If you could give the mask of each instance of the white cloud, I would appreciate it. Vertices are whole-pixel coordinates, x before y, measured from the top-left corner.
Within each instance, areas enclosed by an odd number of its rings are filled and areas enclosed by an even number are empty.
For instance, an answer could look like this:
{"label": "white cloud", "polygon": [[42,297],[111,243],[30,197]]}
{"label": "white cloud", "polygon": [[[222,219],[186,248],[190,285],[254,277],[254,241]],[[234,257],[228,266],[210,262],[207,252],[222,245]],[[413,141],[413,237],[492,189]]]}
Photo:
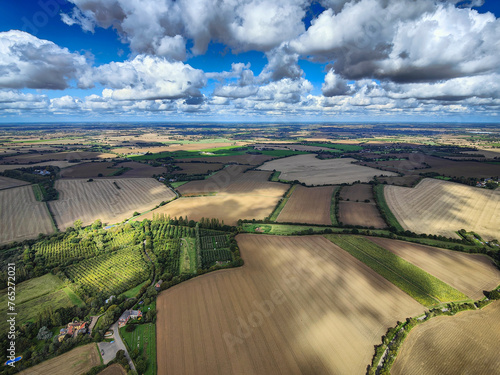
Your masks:
{"label": "white cloud", "polygon": [[297,36],[305,30],[302,20],[309,0],[222,0],[215,2],[211,0],[159,0],[153,1],[131,0],[70,0],[94,23],[104,28],[115,27],[134,52],[156,54],[177,59],[184,59],[185,44],[181,45],[181,39],[170,40],[179,36],[185,40],[189,39],[193,41],[192,53],[197,54],[204,54],[210,41],[216,41],[224,43],[237,51],[256,50],[267,51]]}
{"label": "white cloud", "polygon": [[113,62],[96,68],[92,77],[95,81],[107,87],[103,92],[104,97],[117,100],[168,99],[173,99],[187,97],[201,97],[200,89],[207,83],[203,72],[181,62],[171,62],[163,58],[140,55],[131,60],[121,63]]}
{"label": "white cloud", "polygon": [[39,39],[32,35],[22,31],[13,30],[6,32],[0,32],[0,88],[10,88],[17,89],[21,88],[44,89],[64,89],[69,87],[69,81],[79,76],[89,69],[85,57],[76,53],[71,53],[68,49],[59,47],[55,43],[45,40]]}

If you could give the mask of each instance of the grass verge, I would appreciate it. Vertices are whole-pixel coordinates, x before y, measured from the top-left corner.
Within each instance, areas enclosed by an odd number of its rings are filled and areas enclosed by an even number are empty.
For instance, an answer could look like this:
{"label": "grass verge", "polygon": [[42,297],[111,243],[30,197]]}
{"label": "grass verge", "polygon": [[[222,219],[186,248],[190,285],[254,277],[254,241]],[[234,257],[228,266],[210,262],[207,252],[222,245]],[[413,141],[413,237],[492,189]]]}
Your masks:
{"label": "grass verge", "polygon": [[388,226],[394,228],[395,230],[403,232],[404,228],[399,223],[387,204],[384,194],[384,184],[374,185],[374,193],[377,206]]}
{"label": "grass verge", "polygon": [[132,332],[127,332],[126,327],[120,328],[120,334],[126,344],[130,354],[138,347],[139,355],[146,358],[147,366],[144,375],[155,375],[157,372],[156,363],[156,334],[155,330],[156,328],[155,324],[148,323],[146,324],[137,324],[135,330]]}
{"label": "grass verge", "polygon": [[335,187],[332,194],[331,201],[330,214],[331,224],[335,226],[339,225],[338,224],[337,215],[338,217],[338,211],[337,209],[339,196],[340,190],[341,187]]}
{"label": "grass verge", "polygon": [[270,221],[276,221],[280,213],[284,207],[295,189],[297,185],[292,185],[289,189],[285,194],[283,198],[282,198],[269,218]]}
{"label": "grass verge", "polygon": [[351,236],[325,235],[327,239],[336,244],[364,263],[392,283],[416,300],[420,303],[428,307],[437,305],[441,303],[455,301],[466,301],[470,299],[467,296],[440,280],[383,248],[362,237]]}

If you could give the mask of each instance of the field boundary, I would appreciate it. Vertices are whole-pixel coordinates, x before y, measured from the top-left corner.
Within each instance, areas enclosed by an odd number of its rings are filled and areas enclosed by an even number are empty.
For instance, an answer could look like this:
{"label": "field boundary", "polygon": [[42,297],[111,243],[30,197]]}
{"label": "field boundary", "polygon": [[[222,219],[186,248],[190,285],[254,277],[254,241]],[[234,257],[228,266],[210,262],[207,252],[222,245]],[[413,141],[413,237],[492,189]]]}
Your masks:
{"label": "field boundary", "polygon": [[406,321],[388,329],[386,335],[382,336],[382,343],[375,346],[375,352],[372,359],[372,363],[368,365],[366,375],[375,375],[383,373],[390,374],[393,365],[405,340],[412,329],[430,320],[434,317],[443,316],[453,316],[460,312],[469,311],[477,311],[482,309],[495,301],[483,298],[476,301],[456,304],[451,302],[444,308],[434,308],[417,317],[408,317]]}
{"label": "field boundary", "polygon": [[382,217],[390,229],[392,228],[396,231],[404,232],[404,229],[398,221],[390,209],[386,201],[384,194],[384,184],[376,184],[378,185],[373,185],[373,189],[376,205]]}
{"label": "field boundary", "polygon": [[342,188],[342,186],[337,186],[339,187],[334,188],[332,195],[331,201],[330,212],[330,217],[331,223],[334,227],[339,225],[338,215],[339,217],[339,204],[340,192]]}
{"label": "field boundary", "polygon": [[47,211],[51,221],[51,224],[54,230],[54,232],[59,232],[59,228],[58,228],[53,214],[49,206],[46,201],[43,203]]}
{"label": "field boundary", "polygon": [[280,199],[276,207],[269,217],[269,221],[274,222],[278,219],[279,215],[285,206],[296,187],[297,185],[295,184],[290,186],[290,187],[285,193],[282,199]]}

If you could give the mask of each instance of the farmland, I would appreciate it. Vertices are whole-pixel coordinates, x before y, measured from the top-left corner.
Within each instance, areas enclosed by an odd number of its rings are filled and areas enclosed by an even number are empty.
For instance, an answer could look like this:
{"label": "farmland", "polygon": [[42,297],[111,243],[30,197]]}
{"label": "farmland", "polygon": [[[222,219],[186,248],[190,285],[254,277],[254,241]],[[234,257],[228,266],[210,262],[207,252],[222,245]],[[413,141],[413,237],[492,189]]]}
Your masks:
{"label": "farmland", "polygon": [[411,243],[381,238],[371,237],[369,240],[375,243],[450,285],[468,296],[474,300],[482,299],[484,290],[491,290],[500,284],[500,272],[491,260],[484,255],[474,254],[469,254]]}
{"label": "farmland", "polygon": [[442,281],[385,249],[362,237],[331,235],[326,235],[327,238],[342,248],[377,272],[416,300],[424,305],[429,306],[435,305],[443,302],[467,300],[467,296]]}
{"label": "farmland", "polygon": [[0,244],[16,241],[21,241],[25,239],[34,238],[40,233],[48,234],[54,231],[52,220],[45,203],[36,201],[32,186],[22,186],[15,188],[0,190],[0,224],[1,228],[0,235]]}
{"label": "farmland", "polygon": [[372,355],[373,345],[379,341],[381,334],[398,320],[422,312],[424,308],[390,283],[344,251],[322,237],[280,237],[257,235],[239,235],[237,239],[245,260],[245,266],[239,269],[223,271],[199,277],[172,288],[159,295],[157,303],[158,316],[157,323],[158,374],[242,373],[249,374],[277,373],[296,374],[329,374],[334,373],[363,374]]}
{"label": "farmland", "polygon": [[62,178],[85,178],[106,177],[111,176],[119,170],[119,168],[112,168],[115,163],[111,162],[92,162],[90,163],[82,163],[71,167],[65,168],[61,170],[60,174]]}
{"label": "farmland", "polygon": [[59,200],[50,202],[49,204],[59,228],[63,230],[73,225],[76,220],[81,219],[86,226],[97,219],[107,223],[117,223],[132,216],[134,211],[142,212],[152,208],[163,201],[168,201],[174,198],[175,194],[164,185],[151,178],[138,178],[136,179],[102,179],[89,182],[83,179],[69,180],[58,180],[55,185],[60,194]]}
{"label": "farmland", "polygon": [[414,188],[408,188],[393,186],[386,186],[384,190],[386,200],[390,209],[404,229],[419,233],[431,233],[458,238],[456,231],[463,229],[476,232],[488,240],[494,239],[499,237],[498,229],[500,225],[500,190],[489,190],[476,188],[446,181],[431,179],[424,179]]}
{"label": "farmland", "polygon": [[[225,224],[231,225],[235,225],[239,219],[263,219],[272,213],[281,196],[277,194],[270,196],[255,194],[247,194],[243,195],[233,194],[226,194],[224,195],[206,196],[183,198],[177,199],[144,215],[140,216],[140,220],[147,219],[151,219],[157,214],[164,214],[173,217],[187,216],[191,220],[199,221],[202,218],[217,218],[224,221]],[[281,194],[285,190],[281,189]]]}
{"label": "farmland", "polygon": [[393,365],[391,373],[395,375],[447,374],[471,374],[486,375],[498,373],[500,365],[500,356],[498,356],[498,342],[500,342],[500,301],[497,301],[479,311],[467,311],[451,317],[437,317],[413,329],[403,344],[401,351]]}
{"label": "farmland", "polygon": [[356,185],[342,187],[340,191],[339,214],[339,221],[346,225],[369,227],[381,229],[386,228],[386,224],[384,220],[381,216],[376,206],[372,188],[372,185],[364,184],[354,184]]}
{"label": "farmland", "polygon": [[331,201],[334,188],[333,186],[309,188],[298,185],[295,189],[285,206],[282,210],[277,219],[277,222],[302,223],[307,223],[325,225],[331,225],[330,211]]}
{"label": "farmland", "polygon": [[115,253],[107,253],[75,264],[68,267],[65,272],[68,277],[74,284],[75,292],[82,298],[102,293],[105,295],[109,295],[113,293],[119,294],[142,282],[148,278],[150,273],[149,266],[144,257],[141,245],[136,245],[119,250]]}
{"label": "farmland", "polygon": [[29,184],[28,182],[11,178],[7,177],[0,176],[0,190],[10,188],[21,186]]}
{"label": "farmland", "polygon": [[353,164],[356,160],[351,158],[347,158],[324,160],[317,159],[314,155],[309,154],[289,157],[267,162],[258,169],[272,171],[274,170],[282,172],[280,176],[280,180],[291,181],[297,180],[309,185],[339,184],[344,183],[352,183],[359,180],[361,182],[368,182],[376,175],[381,175],[392,176],[397,174],[390,172],[386,172]]}
{"label": "farmland", "polygon": [[105,159],[114,158],[117,156],[114,154],[97,152],[79,151],[72,151],[70,152],[49,153],[41,154],[24,154],[6,157],[2,160],[6,161],[4,162],[23,164],[44,162],[45,161],[61,161],[65,160],[67,161],[72,160]]}
{"label": "farmland", "polygon": [[123,367],[119,364],[114,364],[110,366],[109,366],[104,370],[98,373],[100,374],[97,375],[127,375],[127,373]]}
{"label": "farmland", "polygon": [[[20,323],[36,318],[37,314],[50,306],[55,309],[61,307],[70,307],[72,303],[68,296],[62,289],[64,285],[60,279],[50,273],[46,275],[19,283],[16,287],[16,301],[17,321]],[[7,289],[0,291],[0,313],[5,316],[7,312]],[[5,330],[7,326],[7,321],[3,319],[0,323],[0,329]]]}
{"label": "farmland", "polygon": [[39,364],[33,367],[19,373],[25,375],[32,375],[51,374],[56,375],[79,374],[83,374],[90,370],[93,367],[101,364],[100,360],[100,356],[97,350],[95,342],[87,345],[78,347],[68,352]]}
{"label": "farmland", "polygon": [[153,375],[157,373],[156,364],[156,339],[155,324],[144,324],[136,325],[135,329],[131,332],[127,332],[125,328],[120,328],[120,334],[125,342],[129,350],[132,351],[137,347],[139,350],[139,354],[147,359],[147,368],[143,375]]}

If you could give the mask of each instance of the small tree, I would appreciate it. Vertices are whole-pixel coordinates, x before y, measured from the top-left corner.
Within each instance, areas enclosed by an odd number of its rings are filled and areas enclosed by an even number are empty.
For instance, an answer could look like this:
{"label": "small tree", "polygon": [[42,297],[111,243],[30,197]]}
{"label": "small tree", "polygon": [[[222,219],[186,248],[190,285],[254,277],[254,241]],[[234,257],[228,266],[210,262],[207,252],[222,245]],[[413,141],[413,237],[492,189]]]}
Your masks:
{"label": "small tree", "polygon": [[46,340],[51,338],[53,334],[52,333],[46,326],[42,326],[44,327],[41,327],[37,335],[37,339],[40,340]]}

